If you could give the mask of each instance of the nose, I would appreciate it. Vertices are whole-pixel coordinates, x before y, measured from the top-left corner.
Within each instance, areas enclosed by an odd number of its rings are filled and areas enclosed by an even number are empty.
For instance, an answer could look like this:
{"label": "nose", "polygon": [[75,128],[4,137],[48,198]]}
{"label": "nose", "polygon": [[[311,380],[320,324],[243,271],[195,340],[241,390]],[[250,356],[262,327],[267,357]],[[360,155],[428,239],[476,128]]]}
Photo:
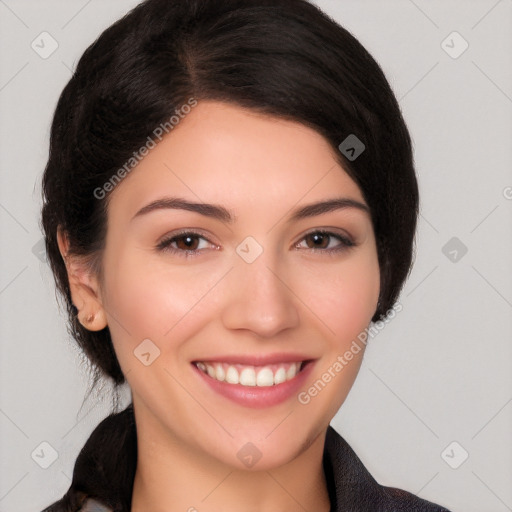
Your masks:
{"label": "nose", "polygon": [[297,299],[287,282],[285,269],[274,260],[270,261],[263,253],[257,260],[252,263],[239,262],[235,269],[231,272],[227,285],[226,300],[222,313],[222,319],[224,326],[228,329],[244,329],[252,332],[259,337],[266,338],[274,337],[280,332],[297,326],[299,322],[299,317],[297,309]]}

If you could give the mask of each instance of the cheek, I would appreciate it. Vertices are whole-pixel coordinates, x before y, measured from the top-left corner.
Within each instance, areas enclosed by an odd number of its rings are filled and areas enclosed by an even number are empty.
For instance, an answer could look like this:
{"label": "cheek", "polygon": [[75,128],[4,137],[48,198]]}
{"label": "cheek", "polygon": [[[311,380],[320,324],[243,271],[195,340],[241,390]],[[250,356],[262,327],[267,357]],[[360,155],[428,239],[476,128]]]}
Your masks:
{"label": "cheek", "polygon": [[207,315],[202,299],[214,285],[218,279],[217,272],[192,272],[184,266],[173,266],[166,264],[165,259],[152,258],[144,251],[126,251],[119,253],[106,270],[106,309],[113,343],[120,362],[125,368],[133,363],[133,352],[144,339],[152,340],[164,355],[177,344],[177,340],[192,336],[199,322],[194,322],[198,315]]}
{"label": "cheek", "polygon": [[376,253],[370,252],[357,255],[354,259],[348,259],[338,265],[320,268],[308,279],[309,287],[301,289],[307,298],[307,303],[316,316],[315,325],[324,333],[323,353],[316,372],[311,381],[299,397],[299,404],[305,404],[305,410],[313,417],[317,416],[322,418],[322,425],[329,422],[343,404],[355,381],[361,365],[366,346],[357,338],[368,326],[376,308],[380,289],[380,276]]}
{"label": "cheek", "polygon": [[376,309],[380,288],[380,277],[377,256],[371,250],[337,264],[317,265],[313,272],[303,282],[301,296],[308,307],[314,312],[324,325],[326,330],[326,337],[330,340],[336,340],[339,349],[348,344],[362,331],[368,326]]}
{"label": "cheek", "polygon": [[345,330],[358,333],[367,327],[373,315],[377,305],[380,287],[380,278],[377,265],[373,266],[357,266],[345,275],[334,281],[334,286],[337,286],[338,296],[333,289],[332,294],[334,299],[331,303],[331,307],[330,312],[337,323],[335,329],[341,333]]}

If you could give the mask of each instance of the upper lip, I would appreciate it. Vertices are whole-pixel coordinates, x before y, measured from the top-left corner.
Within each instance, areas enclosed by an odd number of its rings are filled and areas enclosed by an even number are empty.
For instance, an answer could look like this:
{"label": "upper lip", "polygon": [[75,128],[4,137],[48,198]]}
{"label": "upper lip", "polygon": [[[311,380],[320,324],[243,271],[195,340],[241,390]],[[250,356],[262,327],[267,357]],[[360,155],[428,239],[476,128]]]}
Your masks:
{"label": "upper lip", "polygon": [[231,354],[223,356],[207,357],[203,359],[197,359],[192,362],[229,363],[232,364],[238,364],[254,366],[263,366],[272,364],[309,361],[313,359],[312,357],[301,354],[294,354],[276,353],[274,354],[270,354],[264,355],[260,354],[256,355],[243,354],[237,355]]}

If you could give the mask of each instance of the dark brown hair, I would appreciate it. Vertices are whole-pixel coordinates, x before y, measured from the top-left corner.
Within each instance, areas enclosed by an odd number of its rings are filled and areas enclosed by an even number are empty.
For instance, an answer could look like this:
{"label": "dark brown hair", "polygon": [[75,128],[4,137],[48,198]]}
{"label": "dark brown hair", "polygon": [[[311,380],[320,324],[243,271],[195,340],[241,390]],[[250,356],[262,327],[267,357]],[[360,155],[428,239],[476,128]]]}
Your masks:
{"label": "dark brown hair", "polygon": [[[376,237],[381,280],[379,303],[372,320],[381,320],[396,301],[411,266],[418,209],[418,193],[410,137],[395,97],[379,65],[350,33],[307,0],[146,0],[106,30],[83,54],[72,77],[60,96],[52,124],[49,157],[43,177],[42,227],[45,235],[47,257],[69,316],[69,331],[95,367],[95,384],[102,373],[111,377],[115,384],[124,383],[124,377],[115,355],[108,327],[98,332],[87,331],[79,322],[72,302],[66,269],[57,244],[57,227],[62,227],[69,237],[70,254],[79,255],[100,273],[102,252],[106,230],[108,195],[99,201],[94,192],[111,178],[146,141],[155,129],[190,99],[223,101],[307,125],[323,135],[332,147],[341,165],[358,185],[370,209]],[[337,147],[352,133],[365,145],[365,150],[352,162]]]}

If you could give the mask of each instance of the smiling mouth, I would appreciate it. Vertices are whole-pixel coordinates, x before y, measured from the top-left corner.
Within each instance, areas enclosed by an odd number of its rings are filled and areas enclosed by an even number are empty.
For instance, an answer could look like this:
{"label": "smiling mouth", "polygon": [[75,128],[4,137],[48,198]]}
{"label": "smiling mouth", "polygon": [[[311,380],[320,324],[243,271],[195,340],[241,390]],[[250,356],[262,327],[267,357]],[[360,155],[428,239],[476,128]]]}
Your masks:
{"label": "smiling mouth", "polygon": [[199,370],[213,379],[222,382],[250,387],[268,387],[277,385],[293,379],[301,372],[308,361],[291,362],[272,364],[261,366],[255,366],[229,363],[200,361],[193,363]]}

